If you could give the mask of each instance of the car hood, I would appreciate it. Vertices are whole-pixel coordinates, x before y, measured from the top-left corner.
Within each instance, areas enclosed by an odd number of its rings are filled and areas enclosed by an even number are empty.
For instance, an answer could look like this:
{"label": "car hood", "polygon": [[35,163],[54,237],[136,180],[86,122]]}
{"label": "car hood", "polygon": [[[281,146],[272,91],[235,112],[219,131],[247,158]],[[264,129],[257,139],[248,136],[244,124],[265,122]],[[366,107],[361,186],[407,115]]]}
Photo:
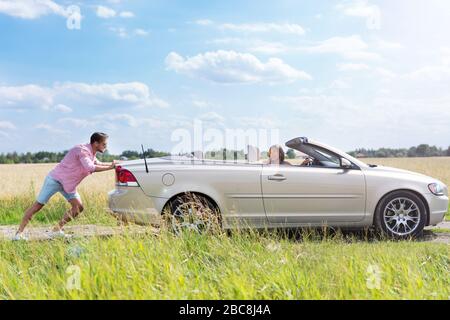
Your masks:
{"label": "car hood", "polygon": [[416,180],[420,180],[428,183],[435,182],[442,182],[435,178],[419,173],[412,171],[385,166],[378,166],[374,167],[364,168],[364,171],[379,174],[385,174],[390,176],[393,175],[398,175],[403,177],[407,177]]}

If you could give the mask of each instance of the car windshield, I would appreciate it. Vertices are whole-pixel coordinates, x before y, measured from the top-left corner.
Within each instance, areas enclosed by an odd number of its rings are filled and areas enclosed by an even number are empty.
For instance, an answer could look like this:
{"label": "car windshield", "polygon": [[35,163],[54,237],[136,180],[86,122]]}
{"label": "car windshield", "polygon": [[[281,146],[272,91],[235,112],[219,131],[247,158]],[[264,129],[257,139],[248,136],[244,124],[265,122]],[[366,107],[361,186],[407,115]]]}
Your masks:
{"label": "car windshield", "polygon": [[325,149],[309,144],[301,144],[301,146],[296,150],[301,152],[303,155],[303,159],[305,156],[309,157],[313,159],[312,166],[333,167],[340,167],[340,161],[339,156]]}

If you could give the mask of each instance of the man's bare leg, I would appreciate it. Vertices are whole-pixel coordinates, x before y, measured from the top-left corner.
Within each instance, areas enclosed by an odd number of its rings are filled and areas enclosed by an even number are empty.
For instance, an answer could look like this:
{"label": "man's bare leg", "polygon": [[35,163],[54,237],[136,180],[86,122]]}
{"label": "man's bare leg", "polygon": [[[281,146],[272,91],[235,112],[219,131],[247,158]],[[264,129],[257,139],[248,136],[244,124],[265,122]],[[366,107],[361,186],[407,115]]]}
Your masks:
{"label": "man's bare leg", "polygon": [[82,204],[81,199],[76,198],[74,199],[69,200],[70,205],[71,203],[71,208],[65,213],[63,217],[58,224],[54,227],[53,231],[58,231],[62,229],[66,223],[67,223],[78,216],[84,209],[83,205]]}
{"label": "man's bare leg", "polygon": [[18,233],[22,233],[25,228],[29,222],[32,218],[34,214],[41,210],[44,206],[44,205],[36,201],[32,206],[25,211],[22,221],[17,232]]}

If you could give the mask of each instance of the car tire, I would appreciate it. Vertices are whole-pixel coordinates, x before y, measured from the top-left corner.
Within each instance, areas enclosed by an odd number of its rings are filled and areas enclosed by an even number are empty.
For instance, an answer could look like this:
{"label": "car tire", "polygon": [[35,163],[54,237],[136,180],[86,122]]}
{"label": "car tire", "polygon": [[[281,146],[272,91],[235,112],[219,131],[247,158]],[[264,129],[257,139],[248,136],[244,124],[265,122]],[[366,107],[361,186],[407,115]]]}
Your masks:
{"label": "car tire", "polygon": [[414,193],[409,191],[394,191],[383,197],[376,209],[374,223],[377,230],[379,232],[384,236],[394,239],[403,239],[414,238],[422,235],[427,219],[427,211],[424,203],[421,198]]}
{"label": "car tire", "polygon": [[208,198],[202,195],[191,193],[186,193],[177,196],[168,203],[164,214],[167,225],[174,233],[179,234],[186,230],[193,231],[199,233],[207,233],[216,232],[221,229],[221,224],[220,213],[216,205]]}

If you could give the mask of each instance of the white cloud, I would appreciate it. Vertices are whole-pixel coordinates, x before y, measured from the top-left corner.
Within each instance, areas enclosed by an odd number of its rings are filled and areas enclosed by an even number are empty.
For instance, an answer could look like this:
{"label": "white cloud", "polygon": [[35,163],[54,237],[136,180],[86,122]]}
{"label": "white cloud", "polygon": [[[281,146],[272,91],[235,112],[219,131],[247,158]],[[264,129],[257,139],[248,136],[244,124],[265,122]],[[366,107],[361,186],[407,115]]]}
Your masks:
{"label": "white cloud", "polygon": [[116,122],[125,124],[127,126],[135,128],[141,126],[145,126],[153,128],[157,128],[168,127],[166,122],[156,118],[144,117],[136,117],[132,115],[124,113],[115,114],[107,113],[106,114],[102,114],[94,116],[95,121],[104,122]]}
{"label": "white cloud", "polygon": [[198,116],[197,119],[201,120],[202,121],[211,122],[217,124],[223,124],[223,123],[225,120],[225,118],[221,115],[215,112],[208,112]]}
{"label": "white cloud", "polygon": [[134,13],[130,11],[124,11],[120,12],[119,16],[123,18],[131,18],[135,17]]}
{"label": "white cloud", "polygon": [[83,101],[87,98],[91,99],[89,104],[105,104],[105,102],[124,104],[131,105],[142,108],[158,106],[159,107],[167,107],[168,104],[154,95],[146,84],[140,82],[118,83],[111,84],[105,83],[97,84],[75,83],[70,82],[58,85],[55,88],[58,97],[69,98],[76,101]]}
{"label": "white cloud", "polygon": [[36,19],[44,15],[53,14],[63,16],[67,16],[66,10],[61,6],[53,1],[49,0],[0,0],[0,13],[6,14],[11,16],[20,18],[25,19]]}
{"label": "white cloud", "polygon": [[225,23],[218,26],[220,30],[228,30],[237,32],[250,33],[266,33],[271,32],[284,34],[305,35],[305,30],[300,24],[284,23],[247,23],[241,24]]}
{"label": "white cloud", "polygon": [[122,38],[124,38],[128,37],[128,34],[126,29],[122,27],[110,27],[109,30],[113,32],[118,36]]}
{"label": "white cloud", "polygon": [[206,108],[212,105],[206,101],[200,100],[193,100],[192,103],[195,107],[200,108]]}
{"label": "white cloud", "polygon": [[0,121],[0,129],[5,130],[12,130],[16,129],[16,127],[12,122],[6,121]]}
{"label": "white cloud", "polygon": [[149,31],[142,29],[138,28],[134,29],[130,34],[125,27],[110,27],[109,30],[113,32],[118,36],[122,38],[126,38],[130,37],[130,35],[140,36],[143,37],[148,35],[149,33]]}
{"label": "white cloud", "polygon": [[50,87],[46,87],[35,85],[0,87],[0,108],[17,109],[41,108],[45,110],[64,112],[69,112],[72,110],[68,105],[72,106],[87,107],[133,107],[137,108],[160,107],[168,107],[167,103],[154,95],[146,84],[138,82],[118,83],[111,84],[107,83],[94,84],[70,82],[56,84]]}
{"label": "white cloud", "polygon": [[371,76],[374,75],[381,79],[388,80],[396,77],[397,74],[390,70],[386,68],[382,67],[373,67],[366,64],[358,63],[342,63],[337,65],[338,70],[342,72],[358,72],[363,75],[367,75]]}
{"label": "white cloud", "polygon": [[382,78],[387,79],[391,79],[396,77],[397,75],[396,73],[386,68],[380,67],[375,67],[373,69],[376,75],[377,75]]}
{"label": "white cloud", "polygon": [[367,64],[357,63],[342,63],[337,65],[339,71],[361,71],[370,69],[370,68]]}
{"label": "white cloud", "polygon": [[44,130],[50,133],[54,133],[58,134],[67,133],[67,131],[61,130],[49,125],[44,123],[41,123],[34,126],[34,129],[39,129]]}
{"label": "white cloud", "polygon": [[340,4],[336,6],[342,13],[348,16],[360,17],[366,19],[366,25],[368,29],[373,29],[377,30],[381,28],[381,10],[377,5],[371,4],[366,0],[357,0],[353,1],[349,1]]}
{"label": "white cloud", "polygon": [[116,11],[108,7],[99,5],[96,10],[96,15],[101,18],[106,19],[112,18],[116,16]]}
{"label": "white cloud", "polygon": [[145,36],[149,34],[149,32],[143,29],[137,28],[139,29],[135,29],[134,32],[134,34],[138,36]]}
{"label": "white cloud", "polygon": [[266,41],[258,39],[253,39],[233,37],[229,37],[213,39],[209,43],[225,48],[235,49],[236,47],[242,50],[256,53],[267,54],[292,53],[312,53],[323,54],[330,53],[337,54],[346,59],[361,60],[379,60],[382,58],[378,53],[370,51],[369,45],[358,35],[351,35],[353,36],[339,37],[333,37],[322,41],[318,41],[308,45],[303,46],[297,45],[293,45],[292,42],[287,43],[271,41]]}
{"label": "white cloud", "polygon": [[237,123],[241,126],[245,128],[257,128],[274,129],[282,127],[282,123],[272,117],[240,117],[238,118],[237,119]]}
{"label": "white cloud", "polygon": [[346,37],[333,37],[326,40],[320,42],[312,46],[299,48],[299,50],[304,51],[311,53],[333,53],[338,54],[347,59],[366,60],[376,60],[381,58],[377,53],[370,52],[368,51],[369,47],[367,43],[363,41],[359,35],[353,35]]}
{"label": "white cloud", "polygon": [[63,113],[69,113],[73,111],[72,108],[69,107],[63,104],[58,104],[54,106],[49,108],[49,109],[53,111],[57,111]]}
{"label": "white cloud", "polygon": [[352,88],[352,86],[349,82],[349,81],[342,79],[337,79],[333,81],[330,86],[331,89],[337,89],[339,90],[344,89],[348,89]]}
{"label": "white cloud", "polygon": [[228,31],[244,33],[278,33],[283,34],[304,35],[306,31],[301,25],[293,23],[253,23],[243,23],[239,24],[233,23],[227,23],[215,24],[212,20],[206,19],[198,19],[194,23],[201,26],[214,26],[223,31]]}
{"label": "white cloud", "polygon": [[40,107],[50,107],[53,103],[53,88],[43,87],[36,85],[30,84],[32,85],[16,86],[0,86],[0,108],[16,108],[27,109],[39,106]]}
{"label": "white cloud", "polygon": [[217,45],[224,46],[238,46],[245,49],[247,51],[258,53],[271,55],[285,52],[290,51],[294,49],[286,45],[279,42],[273,42],[265,41],[257,39],[253,39],[230,37],[220,38],[210,41],[210,43]]}
{"label": "white cloud", "polygon": [[374,46],[375,45],[377,49],[382,50],[392,50],[403,49],[404,47],[403,45],[397,42],[387,41],[383,39],[379,38],[376,38],[374,42]]}
{"label": "white cloud", "polygon": [[228,84],[235,83],[250,83],[265,82],[270,83],[289,82],[301,79],[306,81],[312,77],[305,72],[294,68],[288,65],[278,58],[271,58],[265,63],[261,61],[252,54],[220,50],[213,52],[208,52],[191,57],[184,58],[177,53],[172,52],[167,56],[165,61],[168,69],[180,73],[218,83]]}
{"label": "white cloud", "polygon": [[[98,125],[99,121],[92,120],[88,119],[75,118],[67,117],[68,118],[64,118],[58,119],[57,123],[59,124],[68,125],[78,128],[96,127]],[[45,129],[47,127],[43,126],[40,128]]]}
{"label": "white cloud", "polygon": [[195,23],[202,26],[205,26],[213,24],[213,21],[212,21],[208,19],[198,19],[200,20],[196,20]]}

